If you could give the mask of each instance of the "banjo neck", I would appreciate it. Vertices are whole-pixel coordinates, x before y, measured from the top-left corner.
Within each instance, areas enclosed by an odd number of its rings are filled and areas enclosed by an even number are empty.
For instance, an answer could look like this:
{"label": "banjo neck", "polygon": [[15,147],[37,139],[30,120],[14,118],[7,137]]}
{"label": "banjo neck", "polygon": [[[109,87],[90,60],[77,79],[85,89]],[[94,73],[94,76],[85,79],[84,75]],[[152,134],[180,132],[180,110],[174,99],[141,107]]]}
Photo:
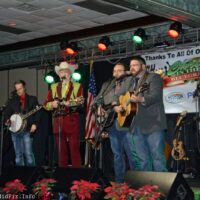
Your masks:
{"label": "banjo neck", "polygon": [[36,112],[40,110],[43,106],[36,106],[36,108],[27,113],[23,115],[22,116],[23,119],[26,119],[27,118]]}

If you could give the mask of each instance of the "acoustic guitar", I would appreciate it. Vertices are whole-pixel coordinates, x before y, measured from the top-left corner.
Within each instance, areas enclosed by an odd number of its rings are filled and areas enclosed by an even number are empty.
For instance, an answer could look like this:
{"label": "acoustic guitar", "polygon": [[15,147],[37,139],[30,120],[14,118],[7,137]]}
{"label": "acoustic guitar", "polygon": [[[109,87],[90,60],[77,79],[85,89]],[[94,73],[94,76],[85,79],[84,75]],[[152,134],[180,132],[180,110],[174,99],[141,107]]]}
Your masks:
{"label": "acoustic guitar", "polygon": [[181,128],[180,124],[185,116],[186,116],[187,112],[188,111],[183,111],[178,118],[176,125],[176,130],[177,130],[175,134],[176,134],[176,135],[173,141],[173,147],[171,153],[173,159],[176,160],[184,160],[188,159],[186,157],[184,146],[184,143],[180,140],[181,132]]}
{"label": "acoustic guitar", "polygon": [[131,123],[137,112],[137,103],[131,102],[131,95],[134,93],[136,96],[145,91],[149,89],[149,84],[145,83],[143,85],[138,88],[135,92],[127,92],[119,97],[119,101],[120,105],[124,108],[124,111],[119,113],[118,112],[117,120],[120,127],[128,127],[132,124]]}

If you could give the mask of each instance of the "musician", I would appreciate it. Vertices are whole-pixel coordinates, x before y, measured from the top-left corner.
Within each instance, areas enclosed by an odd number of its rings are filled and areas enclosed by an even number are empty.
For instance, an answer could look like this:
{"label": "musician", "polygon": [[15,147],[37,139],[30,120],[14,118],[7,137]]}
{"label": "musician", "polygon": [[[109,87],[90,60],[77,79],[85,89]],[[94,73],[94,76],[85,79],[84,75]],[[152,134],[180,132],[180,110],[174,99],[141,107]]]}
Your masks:
{"label": "musician", "polygon": [[[138,108],[136,115],[133,120],[131,125],[130,130],[132,134],[132,138],[137,154],[139,158],[140,170],[149,171],[167,171],[166,166],[166,160],[164,154],[164,148],[165,144],[164,137],[166,127],[166,116],[164,111],[163,98],[163,83],[161,78],[159,74],[153,73],[148,73],[146,69],[146,63],[144,59],[140,56],[136,56],[131,59],[130,64],[130,70],[133,76],[128,78],[121,88],[125,91],[137,90],[142,84],[146,83],[149,85],[149,89],[145,91],[141,94],[137,95],[133,93],[131,97],[131,101],[137,104]],[[117,112],[123,112],[123,108],[121,105],[115,107]]]}
{"label": "musician", "polygon": [[82,85],[78,83],[71,80],[71,76],[74,71],[74,67],[70,65],[66,62],[61,62],[59,66],[55,66],[55,71],[59,76],[61,81],[57,83],[52,84],[47,96],[45,103],[45,108],[48,110],[53,111],[53,130],[55,137],[57,146],[58,154],[58,163],[59,167],[68,167],[68,158],[67,143],[69,142],[70,155],[73,168],[74,167],[80,167],[81,163],[80,150],[80,135],[79,112],[79,107],[75,107],[71,109],[71,100],[75,100],[79,97],[83,97],[83,90]]}
{"label": "musician", "polygon": [[[108,128],[109,135],[111,146],[112,151],[114,155],[114,163],[115,181],[116,183],[120,183],[124,182],[125,170],[126,170],[125,161],[125,157],[124,152],[126,153],[128,160],[130,169],[132,170],[136,170],[137,168],[137,156],[134,150],[134,147],[132,142],[131,135],[128,129],[119,129],[116,120],[115,120],[110,128]],[[114,66],[113,71],[113,75],[114,79],[111,80],[104,83],[96,99],[102,101],[102,105],[99,105],[98,110],[98,115],[102,116],[104,115],[106,111],[104,108],[109,106],[109,104],[112,108],[116,103],[116,99],[118,99],[120,88],[124,80],[125,79],[121,78],[125,76],[125,68],[124,64],[120,63],[118,63]]]}
{"label": "musician", "polygon": [[[27,124],[24,129],[20,130],[16,133],[15,132],[11,132],[11,136],[14,147],[15,153],[15,161],[17,166],[35,166],[35,161],[33,152],[32,147],[33,137],[32,137],[36,132],[38,126],[39,120],[39,115],[40,114],[36,113],[27,118]],[[38,100],[35,96],[31,96],[26,93],[26,85],[25,81],[21,80],[19,80],[14,83],[15,91],[13,96],[9,101],[5,111],[5,115],[6,125],[9,127],[12,123],[12,126],[16,125],[17,126],[18,121],[10,121],[10,117],[14,114],[16,113],[25,114],[36,108],[38,104]]]}

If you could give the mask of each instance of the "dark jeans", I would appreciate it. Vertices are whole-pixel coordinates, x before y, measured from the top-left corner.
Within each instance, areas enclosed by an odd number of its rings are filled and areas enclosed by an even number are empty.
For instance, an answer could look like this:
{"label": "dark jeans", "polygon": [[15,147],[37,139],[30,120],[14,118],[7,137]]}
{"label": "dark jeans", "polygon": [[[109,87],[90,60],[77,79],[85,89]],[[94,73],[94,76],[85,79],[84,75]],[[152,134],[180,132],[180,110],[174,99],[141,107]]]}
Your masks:
{"label": "dark jeans", "polygon": [[129,165],[131,170],[138,170],[139,168],[137,160],[137,155],[135,151],[134,144],[133,146],[132,138],[131,134],[127,131],[121,131],[116,128],[116,123],[114,123],[109,129],[109,135],[111,146],[114,156],[114,163],[115,177],[115,181],[119,183],[124,181],[125,172],[126,168],[125,163],[125,156],[124,151],[126,154],[128,159]]}
{"label": "dark jeans", "polygon": [[19,133],[11,133],[12,141],[14,145],[15,155],[15,161],[17,166],[35,166],[35,161],[33,153],[32,146],[33,139],[30,134],[29,132],[23,132]]}
{"label": "dark jeans", "polygon": [[139,129],[136,129],[136,130],[132,136],[133,138],[134,145],[136,149],[137,154],[139,158],[140,166],[140,170],[145,171],[167,171],[166,164],[166,159],[164,155],[165,140],[164,137],[164,130],[159,131],[151,133],[147,133],[143,134]]}

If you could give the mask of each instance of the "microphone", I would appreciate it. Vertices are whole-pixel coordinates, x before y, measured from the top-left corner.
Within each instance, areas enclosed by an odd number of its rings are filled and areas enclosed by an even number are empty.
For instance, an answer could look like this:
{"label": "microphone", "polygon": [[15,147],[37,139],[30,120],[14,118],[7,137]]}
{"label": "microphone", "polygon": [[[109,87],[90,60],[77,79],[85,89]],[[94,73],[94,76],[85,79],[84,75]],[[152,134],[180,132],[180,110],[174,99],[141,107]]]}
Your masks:
{"label": "microphone", "polygon": [[120,80],[126,77],[131,76],[132,76],[132,72],[130,71],[125,71],[125,73],[119,77],[117,78],[116,79],[116,80]]}
{"label": "microphone", "polygon": [[63,81],[67,78],[65,76],[60,78],[61,80],[62,81]]}

